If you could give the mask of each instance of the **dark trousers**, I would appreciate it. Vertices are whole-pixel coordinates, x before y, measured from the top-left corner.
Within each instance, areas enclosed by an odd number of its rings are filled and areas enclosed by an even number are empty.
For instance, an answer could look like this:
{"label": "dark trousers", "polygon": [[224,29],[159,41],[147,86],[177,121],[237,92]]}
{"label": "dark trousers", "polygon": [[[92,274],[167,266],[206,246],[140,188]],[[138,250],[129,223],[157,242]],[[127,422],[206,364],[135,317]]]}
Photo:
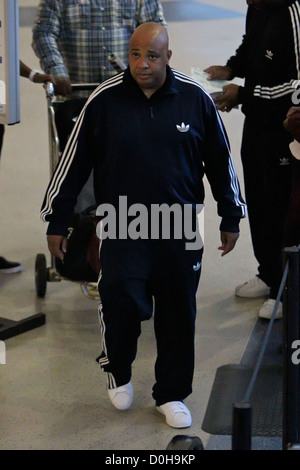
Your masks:
{"label": "dark trousers", "polygon": [[184,400],[191,392],[194,368],[194,344],[196,305],[196,294],[201,269],[197,263],[201,263],[203,250],[187,251],[183,241],[135,240],[103,240],[100,255],[102,271],[99,287],[101,302],[99,309],[100,325],[102,333],[103,349],[98,361],[102,369],[108,373],[108,387],[113,388],[127,383],[131,380],[132,364],[136,356],[138,339],[141,332],[141,321],[150,319],[154,314],[154,327],[156,340],[157,354],[155,365],[155,376],[156,382],[153,388],[153,397],[157,405],[172,401]]}
{"label": "dark trousers", "polygon": [[254,253],[258,263],[258,275],[271,289],[270,298],[276,298],[282,276],[282,257],[284,229],[291,189],[291,161],[292,157],[289,148],[290,137],[281,125],[267,127],[253,119],[245,118],[241,154],[244,174],[245,194],[248,210],[251,235]]}

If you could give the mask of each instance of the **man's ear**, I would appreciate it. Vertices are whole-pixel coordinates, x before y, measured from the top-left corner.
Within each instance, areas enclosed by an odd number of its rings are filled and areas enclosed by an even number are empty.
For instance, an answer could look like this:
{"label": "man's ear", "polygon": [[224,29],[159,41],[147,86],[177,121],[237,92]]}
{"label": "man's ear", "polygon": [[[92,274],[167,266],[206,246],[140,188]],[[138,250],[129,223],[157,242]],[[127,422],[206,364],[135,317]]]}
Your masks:
{"label": "man's ear", "polygon": [[167,61],[169,62],[171,58],[172,54],[172,50],[168,50],[167,55]]}

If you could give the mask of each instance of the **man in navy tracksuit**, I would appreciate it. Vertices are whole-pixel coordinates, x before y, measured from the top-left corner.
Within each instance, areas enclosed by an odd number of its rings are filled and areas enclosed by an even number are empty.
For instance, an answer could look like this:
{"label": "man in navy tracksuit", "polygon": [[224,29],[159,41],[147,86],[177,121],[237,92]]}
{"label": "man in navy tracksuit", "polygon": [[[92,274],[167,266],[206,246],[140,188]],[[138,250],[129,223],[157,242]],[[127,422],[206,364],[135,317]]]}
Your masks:
{"label": "man in navy tracksuit", "polygon": [[[207,69],[213,79],[219,78],[229,80],[235,77],[245,78],[244,86],[231,84],[224,87],[224,94],[218,102],[218,110],[229,111],[237,104],[242,104],[242,111],[245,115],[241,152],[244,175],[245,191],[254,254],[258,262],[258,273],[254,278],[236,288],[236,295],[242,297],[252,297],[269,296],[258,313],[261,318],[271,319],[282,276],[282,258],[284,226],[291,189],[291,156],[289,145],[291,138],[282,125],[288,110],[292,105],[292,98],[296,90],[300,85],[300,2],[293,0],[246,0],[249,6],[246,21],[246,32],[241,45],[225,66],[212,66]],[[278,319],[282,317],[282,304],[280,301],[275,315]]]}
{"label": "man in navy tracksuit", "polygon": [[[141,321],[148,319],[154,314],[154,324],[157,346],[153,395],[158,411],[164,414],[169,425],[177,428],[191,426],[191,414],[182,401],[191,393],[194,367],[194,337],[196,306],[196,292],[201,271],[202,245],[189,246],[191,226],[178,238],[179,227],[170,223],[169,237],[162,236],[166,227],[157,229],[151,217],[152,209],[164,205],[182,210],[191,209],[192,218],[191,223],[194,228],[198,210],[204,199],[203,175],[206,174],[218,205],[218,212],[221,218],[221,250],[223,256],[233,249],[239,234],[239,222],[246,210],[230,155],[229,146],[223,125],[213,102],[200,86],[188,76],[170,69],[168,63],[171,56],[166,29],[156,23],[145,23],[137,28],[130,41],[129,66],[127,70],[101,84],[92,94],[78,119],[61,160],[50,182],[42,207],[42,219],[49,221],[48,242],[50,252],[61,259],[66,249],[68,218],[72,212],[79,192],[93,168],[95,196],[102,216],[112,208],[120,216],[103,230],[100,253],[101,271],[99,282],[100,305],[99,312],[103,350],[97,361],[108,376],[108,396],[115,407],[124,410],[132,405],[131,367],[136,355],[138,338],[141,331]],[[145,235],[145,220],[133,217],[144,208],[149,219],[149,234],[158,233],[158,237]],[[128,234],[124,236],[123,220],[128,214]],[[185,225],[186,218],[179,221]]]}

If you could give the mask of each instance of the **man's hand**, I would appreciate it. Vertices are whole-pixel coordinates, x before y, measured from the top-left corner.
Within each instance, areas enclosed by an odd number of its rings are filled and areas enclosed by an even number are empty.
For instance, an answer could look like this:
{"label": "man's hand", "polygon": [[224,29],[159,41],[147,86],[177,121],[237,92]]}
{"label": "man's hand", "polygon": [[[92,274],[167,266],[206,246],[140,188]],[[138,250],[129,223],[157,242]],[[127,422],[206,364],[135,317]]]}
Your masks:
{"label": "man's hand", "polygon": [[71,83],[69,78],[64,76],[60,77],[55,77],[55,83],[54,87],[55,95],[67,96],[67,95],[71,93],[72,89]]}
{"label": "man's hand", "polygon": [[291,133],[295,140],[299,141],[300,143],[300,107],[293,106],[288,110],[286,118],[283,123],[284,127]]}
{"label": "man's hand", "polygon": [[239,85],[234,84],[230,84],[223,87],[223,92],[224,93],[219,96],[217,96],[214,100],[219,111],[224,111],[229,112],[234,107],[238,105],[238,95]]}
{"label": "man's hand", "polygon": [[48,248],[51,254],[58,258],[62,260],[64,259],[64,254],[66,253],[67,245],[67,238],[61,235],[47,235]]}
{"label": "man's hand", "polygon": [[224,256],[227,254],[231,251],[232,251],[239,237],[239,232],[235,233],[229,232],[223,232],[222,230],[221,235],[221,239],[222,245],[217,249],[223,251],[222,255],[220,256]]}
{"label": "man's hand", "polygon": [[204,69],[204,73],[205,72],[209,74],[208,80],[217,80],[215,79],[224,80],[231,80],[233,77],[233,72],[231,68],[227,66],[218,66],[214,65]]}
{"label": "man's hand", "polygon": [[41,73],[40,74],[39,72],[34,75],[32,80],[33,80],[34,83],[42,83],[51,82],[54,84],[55,84],[55,80],[53,76],[49,74]]}

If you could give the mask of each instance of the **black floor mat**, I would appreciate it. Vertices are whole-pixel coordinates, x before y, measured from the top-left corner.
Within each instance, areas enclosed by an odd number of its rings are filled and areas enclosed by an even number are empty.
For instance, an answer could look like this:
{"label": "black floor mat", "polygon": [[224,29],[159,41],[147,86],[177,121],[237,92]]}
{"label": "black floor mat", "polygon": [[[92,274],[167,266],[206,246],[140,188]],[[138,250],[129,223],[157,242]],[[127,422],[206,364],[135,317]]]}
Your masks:
{"label": "black floor mat", "polygon": [[[244,400],[253,372],[268,326],[269,322],[258,319],[249,340],[240,364],[230,364],[219,367],[217,370],[202,427],[206,433],[218,435],[232,435],[233,403]],[[281,346],[282,340],[281,322],[276,321],[273,325],[269,339],[258,375],[252,390],[249,400],[252,412],[252,436],[282,437],[282,383],[283,379]]]}
{"label": "black floor mat", "polygon": [[[218,368],[203,423],[202,428],[206,433],[218,435],[232,435],[232,427],[233,404],[243,400],[252,376],[253,370],[248,367],[234,364],[232,365],[225,365]],[[252,409],[252,436],[281,437],[282,431],[282,369],[279,365],[261,367],[259,372],[249,401]]]}

